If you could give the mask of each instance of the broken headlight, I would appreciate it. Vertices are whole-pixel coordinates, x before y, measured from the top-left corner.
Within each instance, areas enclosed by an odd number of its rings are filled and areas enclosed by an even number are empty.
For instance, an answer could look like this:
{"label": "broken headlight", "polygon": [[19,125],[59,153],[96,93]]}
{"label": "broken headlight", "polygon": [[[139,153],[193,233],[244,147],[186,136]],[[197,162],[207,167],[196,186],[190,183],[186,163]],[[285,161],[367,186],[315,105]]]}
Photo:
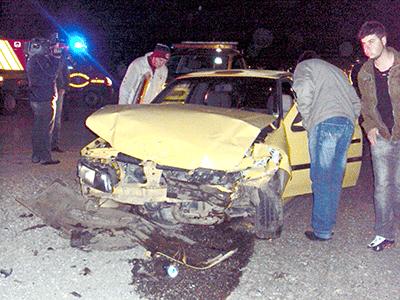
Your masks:
{"label": "broken headlight", "polygon": [[113,188],[118,181],[118,177],[116,173],[116,170],[109,166],[91,164],[82,160],[78,165],[78,175],[81,180],[86,184],[94,188],[104,192],[111,193],[113,192]]}

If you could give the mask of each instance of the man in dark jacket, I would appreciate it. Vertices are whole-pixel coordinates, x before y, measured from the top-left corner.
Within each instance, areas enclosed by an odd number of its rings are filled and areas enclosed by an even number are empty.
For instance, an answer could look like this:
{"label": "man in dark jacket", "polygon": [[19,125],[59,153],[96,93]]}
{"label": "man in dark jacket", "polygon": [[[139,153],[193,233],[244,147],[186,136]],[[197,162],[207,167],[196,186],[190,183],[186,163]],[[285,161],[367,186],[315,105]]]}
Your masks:
{"label": "man in dark jacket", "polygon": [[307,130],[308,136],[310,159],[310,175],[312,183],[313,199],[313,206],[311,223],[313,230],[304,232],[307,238],[314,241],[323,241],[331,239],[333,228],[336,222],[336,214],[339,202],[344,172],[346,164],[347,151],[350,144],[354,129],[354,124],[360,113],[360,100],[344,72],[335,66],[323,60],[315,58],[316,54],[312,55],[306,52],[300,58],[294,73],[294,83],[293,87],[297,95],[298,108],[303,120],[303,126]]}
{"label": "man in dark jacket", "polygon": [[55,57],[51,52],[56,51],[57,45],[50,45],[48,41],[41,39],[33,39],[29,44],[28,57],[26,70],[29,83],[30,91],[29,98],[31,107],[33,111],[34,119],[32,133],[32,162],[47,165],[58,164],[60,161],[52,159],[50,150],[51,136],[54,124],[55,104],[57,97],[56,85],[55,84],[56,76],[59,65],[59,58]]}
{"label": "man in dark jacket", "polygon": [[381,251],[394,245],[395,235],[395,218],[400,216],[400,86],[400,53],[394,49],[387,46],[387,36],[385,27],[377,21],[367,21],[360,29],[358,36],[365,54],[369,59],[362,67],[358,75],[358,83],[362,99],[362,116],[364,120],[362,124],[370,144],[374,175],[375,230],[376,238],[367,246],[376,251]]}

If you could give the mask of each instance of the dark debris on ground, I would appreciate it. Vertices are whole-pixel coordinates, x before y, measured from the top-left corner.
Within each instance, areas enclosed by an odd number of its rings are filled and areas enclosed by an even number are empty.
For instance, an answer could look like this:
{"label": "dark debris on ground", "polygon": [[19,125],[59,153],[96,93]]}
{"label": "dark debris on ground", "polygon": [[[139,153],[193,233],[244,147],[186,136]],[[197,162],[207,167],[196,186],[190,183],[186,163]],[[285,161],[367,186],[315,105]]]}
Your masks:
{"label": "dark debris on ground", "polygon": [[160,252],[180,260],[184,257],[187,264],[198,266],[209,259],[237,248],[237,252],[227,259],[216,265],[206,270],[198,270],[178,263],[178,275],[174,278],[167,275],[166,268],[173,262],[162,256],[155,256],[150,260],[135,259],[131,260],[132,268],[132,283],[139,294],[147,299],[226,299],[239,283],[243,268],[247,265],[254,248],[254,235],[247,231],[235,229],[228,222],[217,226],[185,226],[182,234],[197,242],[192,245],[176,240],[167,239],[161,236],[154,235],[146,248],[152,253]]}

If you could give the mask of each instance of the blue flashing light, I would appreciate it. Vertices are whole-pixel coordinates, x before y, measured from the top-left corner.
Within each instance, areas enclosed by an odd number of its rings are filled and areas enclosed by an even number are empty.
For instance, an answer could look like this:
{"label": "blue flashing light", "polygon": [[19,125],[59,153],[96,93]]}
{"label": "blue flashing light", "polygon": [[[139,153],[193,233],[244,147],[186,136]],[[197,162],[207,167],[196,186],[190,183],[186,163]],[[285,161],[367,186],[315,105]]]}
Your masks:
{"label": "blue flashing light", "polygon": [[81,49],[86,48],[86,45],[79,41],[78,41],[76,42],[75,42],[73,46],[75,47],[73,48]]}
{"label": "blue flashing light", "polygon": [[80,54],[86,53],[87,49],[87,45],[85,40],[84,38],[80,36],[74,35],[69,38],[69,42],[70,50],[77,54],[82,53]]}

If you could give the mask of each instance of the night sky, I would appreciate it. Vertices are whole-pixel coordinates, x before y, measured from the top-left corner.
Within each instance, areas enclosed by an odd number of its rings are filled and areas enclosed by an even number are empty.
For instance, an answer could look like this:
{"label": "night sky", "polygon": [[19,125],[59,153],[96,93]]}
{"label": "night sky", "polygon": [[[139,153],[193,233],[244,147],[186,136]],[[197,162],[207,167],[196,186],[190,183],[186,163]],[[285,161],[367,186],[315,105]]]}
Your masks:
{"label": "night sky", "polygon": [[[158,41],[169,45],[184,40],[209,40],[238,41],[246,56],[252,61],[261,63],[263,67],[272,68],[280,67],[284,62],[292,62],[304,49],[313,49],[327,57],[342,57],[346,53],[346,60],[352,60],[362,56],[356,38],[357,31],[364,21],[374,19],[382,22],[387,28],[389,35],[389,44],[399,48],[400,42],[400,1],[300,1],[296,0],[248,1],[183,1],[143,0],[139,1],[103,0],[69,0],[65,1],[39,0],[1,0],[1,22],[0,35],[4,37],[30,39],[37,36],[47,37],[58,27],[69,33],[75,31],[80,32],[85,35],[88,41],[90,53],[111,72],[115,69],[116,65],[122,62],[128,64],[135,58],[151,50]],[[258,51],[251,50],[255,43],[254,33],[257,29],[271,32],[273,36],[272,42],[266,47]],[[349,52],[349,46],[354,50]]]}

